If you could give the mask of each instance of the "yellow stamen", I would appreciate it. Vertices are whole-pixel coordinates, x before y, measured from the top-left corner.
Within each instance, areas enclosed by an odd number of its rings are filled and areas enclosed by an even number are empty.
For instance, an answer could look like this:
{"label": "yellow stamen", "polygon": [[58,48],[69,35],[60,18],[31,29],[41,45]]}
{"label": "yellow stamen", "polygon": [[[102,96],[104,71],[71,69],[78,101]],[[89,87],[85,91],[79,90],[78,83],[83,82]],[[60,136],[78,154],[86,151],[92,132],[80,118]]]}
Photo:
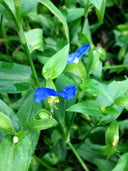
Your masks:
{"label": "yellow stamen", "polygon": [[53,101],[50,99],[48,99],[48,103],[52,103]]}
{"label": "yellow stamen", "polygon": [[48,103],[54,103],[52,102],[59,103],[59,99],[56,97],[52,96],[48,99]]}
{"label": "yellow stamen", "polygon": [[56,103],[59,103],[59,99],[57,97],[55,100]]}
{"label": "yellow stamen", "polygon": [[53,107],[57,110],[58,109],[56,105]]}

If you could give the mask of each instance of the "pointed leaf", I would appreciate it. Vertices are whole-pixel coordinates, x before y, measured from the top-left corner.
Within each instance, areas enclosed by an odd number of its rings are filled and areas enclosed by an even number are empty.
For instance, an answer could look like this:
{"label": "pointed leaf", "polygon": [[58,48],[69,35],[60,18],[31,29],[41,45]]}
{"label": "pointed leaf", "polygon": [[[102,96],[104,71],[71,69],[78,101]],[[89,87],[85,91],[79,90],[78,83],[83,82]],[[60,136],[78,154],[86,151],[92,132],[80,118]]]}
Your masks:
{"label": "pointed leaf", "polygon": [[69,111],[81,113],[84,115],[90,115],[99,116],[103,116],[102,112],[100,111],[98,102],[94,101],[88,101],[84,102],[78,103],[68,108],[66,111]]}
{"label": "pointed leaf", "polygon": [[57,125],[58,124],[56,120],[53,118],[49,118],[51,117],[48,118],[44,119],[46,118],[41,119],[33,120],[30,121],[25,123],[24,128],[31,129],[35,129],[44,130],[52,127]]}
{"label": "pointed leaf", "polygon": [[64,27],[66,37],[69,42],[69,32],[67,23],[65,18],[62,13],[58,10],[59,9],[55,7],[57,6],[53,6],[55,5],[49,0],[38,0],[39,3],[43,4],[57,17],[62,23]]}
{"label": "pointed leaf", "polygon": [[5,103],[1,100],[0,101],[0,111],[10,118],[16,131],[18,131],[20,128],[20,124],[18,119],[16,115],[12,109]]}
{"label": "pointed leaf", "polygon": [[17,113],[17,115],[19,119],[21,124],[25,124],[23,123],[27,122],[35,117],[37,113],[41,108],[41,103],[39,103],[39,104],[34,101],[34,90],[31,90],[27,92],[25,96],[26,97],[24,101],[22,101],[21,105]]}
{"label": "pointed leaf", "polygon": [[[102,24],[104,17],[106,4],[106,1],[102,0],[102,4],[100,9],[96,9],[96,12],[98,19],[99,24]],[[95,0],[95,2],[96,2],[96,1]]]}
{"label": "pointed leaf", "polygon": [[78,19],[79,18],[81,18],[84,14],[84,8],[67,8],[66,11],[66,16],[65,16],[68,22],[71,22]]}
{"label": "pointed leaf", "polygon": [[113,102],[112,98],[110,96],[107,92],[104,85],[98,81],[93,79],[86,79],[88,80],[84,80],[86,81],[80,86],[82,90],[83,90],[91,94],[99,96],[97,95],[100,95],[106,97],[112,102]]}
{"label": "pointed leaf", "polygon": [[0,130],[1,130],[7,133],[14,134],[15,132],[15,128],[14,130],[13,124],[10,118],[4,114],[5,113],[0,112]]}
{"label": "pointed leaf", "polygon": [[127,171],[128,169],[128,153],[126,153],[122,155],[121,156],[118,161],[116,167],[115,165],[114,169],[111,170],[114,171]]}
{"label": "pointed leaf", "polygon": [[80,60],[79,63],[69,63],[66,67],[64,71],[67,73],[69,73],[75,75],[81,79],[85,79],[87,76],[87,72],[82,62]]}
{"label": "pointed leaf", "polygon": [[63,46],[65,47],[63,48],[49,59],[44,66],[42,72],[42,74],[46,79],[51,78],[49,79],[54,79],[60,75],[63,71],[65,67],[67,60],[69,48],[69,44],[65,45],[67,46]]}
{"label": "pointed leaf", "polygon": [[116,105],[128,107],[128,95],[123,95],[115,99],[114,104]]}
{"label": "pointed leaf", "polygon": [[106,132],[105,137],[106,144],[107,148],[107,158],[109,158],[115,151],[118,144],[119,136],[119,126],[117,121],[116,120],[112,122],[109,126]]}
{"label": "pointed leaf", "polygon": [[31,77],[32,72],[31,71],[30,67],[25,65],[22,65],[14,63],[4,62],[0,62],[0,88],[1,92],[13,93],[17,92],[21,92],[29,88],[33,83],[33,81]]}
{"label": "pointed leaf", "polygon": [[21,0],[21,6],[20,7],[22,15],[23,15],[27,14],[35,9],[36,9],[37,1],[38,0]]}
{"label": "pointed leaf", "polygon": [[99,10],[101,9],[102,4],[104,0],[95,0],[97,1],[93,0],[89,0],[91,4],[92,3],[95,7],[96,8]]}
{"label": "pointed leaf", "polygon": [[115,108],[112,106],[109,106],[105,107],[105,109],[103,111],[101,110],[104,114],[109,115],[115,114],[119,114],[119,111]]}
{"label": "pointed leaf", "polygon": [[33,29],[25,33],[25,35],[28,47],[30,51],[31,54],[34,50],[36,50],[37,49],[42,51],[43,49],[43,39],[42,35],[43,33],[42,29]]}
{"label": "pointed leaf", "polygon": [[92,51],[90,48],[89,55],[88,63],[89,73],[90,73],[98,66],[99,62],[99,52],[97,51]]}
{"label": "pointed leaf", "polygon": [[16,18],[15,13],[14,1],[10,0],[12,1],[7,1],[5,2],[4,0],[0,0],[0,13],[6,17],[12,20],[14,23],[17,29],[18,30],[19,30],[19,26]]}
{"label": "pointed leaf", "polygon": [[112,169],[114,166],[115,165],[114,162],[105,160],[105,159],[98,158],[94,158],[93,160],[96,166],[98,167],[99,171],[105,171],[112,170]]}
{"label": "pointed leaf", "polygon": [[3,140],[0,145],[0,170],[3,171],[7,170],[8,171],[17,171],[18,168],[18,171],[24,171],[28,170],[30,161],[31,159],[32,149],[31,142],[27,136],[26,136],[20,141],[18,141],[15,145],[13,142],[13,137],[9,136],[5,136]]}
{"label": "pointed leaf", "polygon": [[[113,81],[109,84],[105,87],[107,88],[105,88],[107,93],[109,94],[113,101],[120,96],[121,96],[127,92],[128,90],[128,80],[123,80],[125,81]],[[110,105],[114,103],[112,102],[108,99],[104,98],[106,97],[99,96],[97,100],[102,104],[105,106],[110,106]]]}

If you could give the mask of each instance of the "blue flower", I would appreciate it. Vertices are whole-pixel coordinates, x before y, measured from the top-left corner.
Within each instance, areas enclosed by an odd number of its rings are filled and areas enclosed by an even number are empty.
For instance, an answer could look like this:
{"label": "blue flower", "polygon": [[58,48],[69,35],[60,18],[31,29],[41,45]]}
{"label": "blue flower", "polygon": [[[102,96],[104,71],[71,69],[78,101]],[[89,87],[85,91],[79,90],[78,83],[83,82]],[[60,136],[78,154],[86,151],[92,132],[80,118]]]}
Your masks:
{"label": "blue flower", "polygon": [[90,48],[90,44],[87,44],[82,46],[78,49],[79,50],[68,55],[67,64],[75,62],[78,62],[79,58],[85,54],[89,49]]}
{"label": "blue flower", "polygon": [[[46,99],[46,98],[50,96],[54,97],[54,96],[56,97],[61,96],[67,100],[68,100],[72,99],[75,95],[76,91],[77,90],[75,85],[71,85],[67,86],[58,93],[53,89],[49,88],[42,87],[37,89],[34,94],[35,94],[34,96],[34,100],[39,103]],[[54,101],[56,99],[55,97]]]}

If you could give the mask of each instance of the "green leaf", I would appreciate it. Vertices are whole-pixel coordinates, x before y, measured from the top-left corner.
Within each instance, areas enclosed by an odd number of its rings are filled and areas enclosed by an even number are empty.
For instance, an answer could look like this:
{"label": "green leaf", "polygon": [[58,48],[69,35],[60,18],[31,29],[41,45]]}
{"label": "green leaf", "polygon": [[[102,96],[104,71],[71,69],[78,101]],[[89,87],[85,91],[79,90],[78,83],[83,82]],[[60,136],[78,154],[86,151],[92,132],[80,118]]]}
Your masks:
{"label": "green leaf", "polygon": [[104,85],[98,81],[93,79],[89,79],[85,80],[83,84],[80,85],[81,89],[88,93],[98,96],[100,95],[108,98],[109,100],[109,101],[113,102],[113,101],[109,94],[108,94]]}
{"label": "green leaf", "polygon": [[97,51],[93,51],[90,49],[88,53],[89,53],[89,57],[88,62],[89,73],[90,73],[98,66],[99,62],[99,52]]}
{"label": "green leaf", "polygon": [[33,129],[29,130],[28,131],[27,135],[29,138],[30,141],[31,139],[32,149],[32,153],[34,153],[34,151],[37,145],[39,138],[40,134],[40,130],[35,129],[31,130]]}
{"label": "green leaf", "polygon": [[65,16],[68,22],[71,22],[80,18],[84,15],[84,8],[68,8],[67,10],[66,8],[66,12]]}
{"label": "green leaf", "polygon": [[40,24],[43,28],[44,32],[46,29],[47,31],[52,29],[52,28],[54,25],[54,23],[48,18],[47,17],[37,13],[37,11],[33,11],[28,14],[28,15],[31,20],[35,22]]}
{"label": "green leaf", "polygon": [[[92,41],[91,35],[91,31],[90,30],[88,18],[86,18],[84,22],[83,28],[82,32],[88,41],[88,42]],[[83,35],[82,34],[82,36],[83,36]]]}
{"label": "green leaf", "polygon": [[19,141],[21,141],[26,135],[28,131],[29,130],[23,130],[18,132],[14,135],[17,136]]}
{"label": "green leaf", "polygon": [[109,158],[115,151],[118,144],[119,136],[119,126],[117,121],[116,120],[112,122],[107,129],[105,136],[105,138],[107,149],[107,158]]}
{"label": "green leaf", "polygon": [[96,8],[99,10],[100,10],[102,6],[102,2],[103,4],[104,0],[95,0],[97,1],[93,0],[89,0],[91,4],[93,4],[95,7]]}
{"label": "green leaf", "polygon": [[0,111],[8,116],[11,120],[16,131],[19,130],[20,130],[20,124],[18,119],[16,115],[12,109],[5,103],[1,100],[0,101]]}
{"label": "green leaf", "polygon": [[46,82],[46,86],[47,88],[51,88],[55,90],[56,90],[55,84],[54,83],[52,79],[47,79]]}
{"label": "green leaf", "polygon": [[[125,81],[113,81],[109,84],[106,86],[106,90],[108,94],[109,94],[113,101],[118,97],[123,95],[124,94],[128,91],[128,80],[123,80]],[[104,97],[99,96],[97,100],[102,104],[105,106],[109,106],[113,103],[108,99],[107,99]]]}
{"label": "green leaf", "polygon": [[69,44],[65,45],[67,46],[63,46],[65,47],[63,48],[49,59],[44,66],[42,72],[42,74],[46,79],[51,78],[49,79],[54,79],[60,75],[63,71],[65,67],[67,60],[69,49]]}
{"label": "green leaf", "polygon": [[99,171],[105,171],[112,170],[115,165],[114,162],[105,160],[105,159],[98,158],[94,158],[93,160],[96,166],[98,167]]}
{"label": "green leaf", "polygon": [[21,0],[21,7],[20,5],[21,12],[22,16],[23,15],[27,14],[33,10],[36,9],[37,1],[38,0]]}
{"label": "green leaf", "polygon": [[101,154],[94,150],[93,149],[98,146],[95,144],[90,143],[92,142],[87,142],[82,144],[81,144],[77,150],[79,154],[81,157],[89,162],[94,164],[93,161],[94,158],[101,158],[99,159],[104,158],[104,155]]}
{"label": "green leaf", "polygon": [[67,147],[66,143],[63,139],[59,139],[56,143],[53,148],[55,149],[53,149],[56,155],[59,159],[59,161],[64,161],[67,153]]}
{"label": "green leaf", "polygon": [[57,17],[62,23],[64,27],[66,37],[69,43],[69,32],[67,23],[65,18],[62,13],[58,10],[56,6],[54,6],[54,4],[49,0],[38,0],[39,3],[43,4]]}
{"label": "green leaf", "polygon": [[72,76],[72,74],[76,76],[82,80],[86,78],[87,76],[87,72],[82,62],[80,60],[79,63],[71,63],[67,65],[66,66],[64,71],[67,73],[70,73]]}
{"label": "green leaf", "polygon": [[26,93],[24,101],[22,101],[21,105],[17,113],[18,119],[19,117],[20,122],[22,125],[26,122],[27,122],[35,117],[37,113],[41,108],[41,103],[36,103],[34,100],[34,90],[31,90]]}
{"label": "green leaf", "polygon": [[128,107],[128,95],[123,95],[115,99],[114,104],[116,105]]}
{"label": "green leaf", "polygon": [[49,111],[45,109],[41,109],[38,114],[37,113],[36,119],[49,119],[50,113]]}
{"label": "green leaf", "polygon": [[[102,110],[101,110],[104,114],[109,115],[115,114],[119,114],[119,111],[115,108],[112,106],[108,106],[106,107]],[[100,105],[100,107],[101,107],[101,106]]]}
{"label": "green leaf", "polygon": [[9,136],[5,136],[3,140],[0,145],[0,152],[1,150],[0,157],[0,170],[3,171],[7,170],[8,171],[17,171],[17,168],[20,171],[24,171],[28,170],[30,161],[31,159],[32,149],[31,142],[27,136],[25,136],[22,140],[15,144],[13,142],[13,137]]}
{"label": "green leaf", "polygon": [[49,118],[51,117],[48,118],[44,119],[46,118],[41,119],[33,120],[30,121],[25,123],[24,128],[31,129],[35,129],[44,130],[52,127],[57,125],[58,124],[56,120],[53,118]]}
{"label": "green leaf", "polygon": [[1,130],[9,134],[14,134],[15,132],[15,128],[14,130],[13,124],[10,118],[4,114],[5,113],[0,112],[0,130]]}
{"label": "green leaf", "polygon": [[114,6],[115,3],[116,5],[116,1],[111,0],[107,0],[106,3],[106,7],[110,7]]}
{"label": "green leaf", "polygon": [[128,129],[128,119],[124,119],[126,120],[119,121],[119,125],[121,129],[123,128],[124,129]]}
{"label": "green leaf", "polygon": [[103,70],[103,62],[101,61],[99,61],[99,63],[96,67],[92,72],[91,75],[93,75],[95,79],[100,80],[102,80],[103,73],[102,68]]}
{"label": "green leaf", "polygon": [[58,163],[58,159],[53,152],[50,152],[46,153],[44,156],[43,154],[42,160],[44,161],[50,165],[56,165]]}
{"label": "green leaf", "polygon": [[43,51],[43,36],[42,38],[43,30],[41,29],[33,29],[25,33],[25,35],[28,47],[30,51],[31,54],[34,50],[36,50],[37,49],[41,51]]}
{"label": "green leaf", "polygon": [[[117,149],[117,151],[121,152],[119,153],[124,153],[128,151],[128,146],[127,141],[126,143],[118,144]],[[127,125],[128,127],[128,122]]]}
{"label": "green leaf", "polygon": [[12,20],[14,23],[18,31],[19,31],[19,25],[16,18],[15,13],[14,1],[12,0],[8,1],[0,0],[0,13],[6,17]]}
{"label": "green leaf", "polygon": [[[65,100],[64,98],[60,97],[59,98],[60,102],[58,103],[57,104],[57,108],[59,109],[55,110],[55,115],[54,115],[56,120],[60,123],[62,124],[60,125],[65,125],[65,123],[67,128],[71,123],[72,117],[73,117],[73,113],[65,112],[66,111],[66,107],[67,108],[75,103],[76,99],[77,98],[74,98],[70,100]],[[73,78],[68,77],[64,74],[61,74],[56,80],[55,84],[58,91],[58,92],[62,90],[65,87],[69,85],[73,85],[75,84],[72,79]]]}
{"label": "green leaf", "polygon": [[59,131],[58,129],[54,129],[52,132],[51,136],[51,140],[54,145],[55,145],[58,140],[63,138],[63,136]]}
{"label": "green leaf", "polygon": [[30,67],[25,65],[20,65],[20,64],[4,62],[0,62],[0,89],[2,93],[6,92],[8,93],[12,93],[21,92],[29,88],[30,88],[30,87],[33,83],[33,81],[31,77],[32,72],[31,71]]}
{"label": "green leaf", "polygon": [[[96,9],[96,12],[98,19],[99,24],[102,24],[104,17],[106,4],[106,1],[102,0],[102,4],[100,9]],[[96,1],[95,0],[95,2],[96,2]]]}
{"label": "green leaf", "polygon": [[111,170],[114,171],[127,171],[128,169],[128,153],[126,153],[122,155],[121,156],[118,161],[116,167],[115,165],[114,169]]}
{"label": "green leaf", "polygon": [[106,53],[105,49],[104,49],[101,47],[96,47],[96,50],[98,50],[100,59],[104,61],[106,60]]}
{"label": "green leaf", "polygon": [[78,103],[68,108],[66,111],[69,111],[81,113],[84,115],[90,115],[99,116],[103,116],[102,112],[100,111],[98,102],[94,101],[87,101],[79,103]]}

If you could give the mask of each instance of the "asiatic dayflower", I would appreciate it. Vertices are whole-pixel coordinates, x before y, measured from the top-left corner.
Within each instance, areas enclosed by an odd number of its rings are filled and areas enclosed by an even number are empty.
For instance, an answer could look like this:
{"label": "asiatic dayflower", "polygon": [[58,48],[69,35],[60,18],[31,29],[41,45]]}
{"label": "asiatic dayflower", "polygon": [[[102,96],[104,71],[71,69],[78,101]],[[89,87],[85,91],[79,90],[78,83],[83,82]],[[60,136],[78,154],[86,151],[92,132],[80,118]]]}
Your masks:
{"label": "asiatic dayflower", "polygon": [[48,102],[50,104],[54,102],[58,103],[59,101],[60,100],[56,97],[60,96],[66,99],[66,100],[70,100],[71,99],[75,96],[76,92],[76,90],[77,90],[75,85],[71,85],[67,86],[60,91],[59,93],[53,89],[44,87],[41,87],[36,90],[34,94],[35,94],[34,96],[34,100],[38,103],[42,102],[44,100],[48,97],[49,97]]}
{"label": "asiatic dayflower", "polygon": [[86,44],[82,46],[77,50],[77,51],[72,53],[68,55],[67,64],[72,63],[78,63],[80,58],[81,57],[89,50],[90,46],[90,44]]}

